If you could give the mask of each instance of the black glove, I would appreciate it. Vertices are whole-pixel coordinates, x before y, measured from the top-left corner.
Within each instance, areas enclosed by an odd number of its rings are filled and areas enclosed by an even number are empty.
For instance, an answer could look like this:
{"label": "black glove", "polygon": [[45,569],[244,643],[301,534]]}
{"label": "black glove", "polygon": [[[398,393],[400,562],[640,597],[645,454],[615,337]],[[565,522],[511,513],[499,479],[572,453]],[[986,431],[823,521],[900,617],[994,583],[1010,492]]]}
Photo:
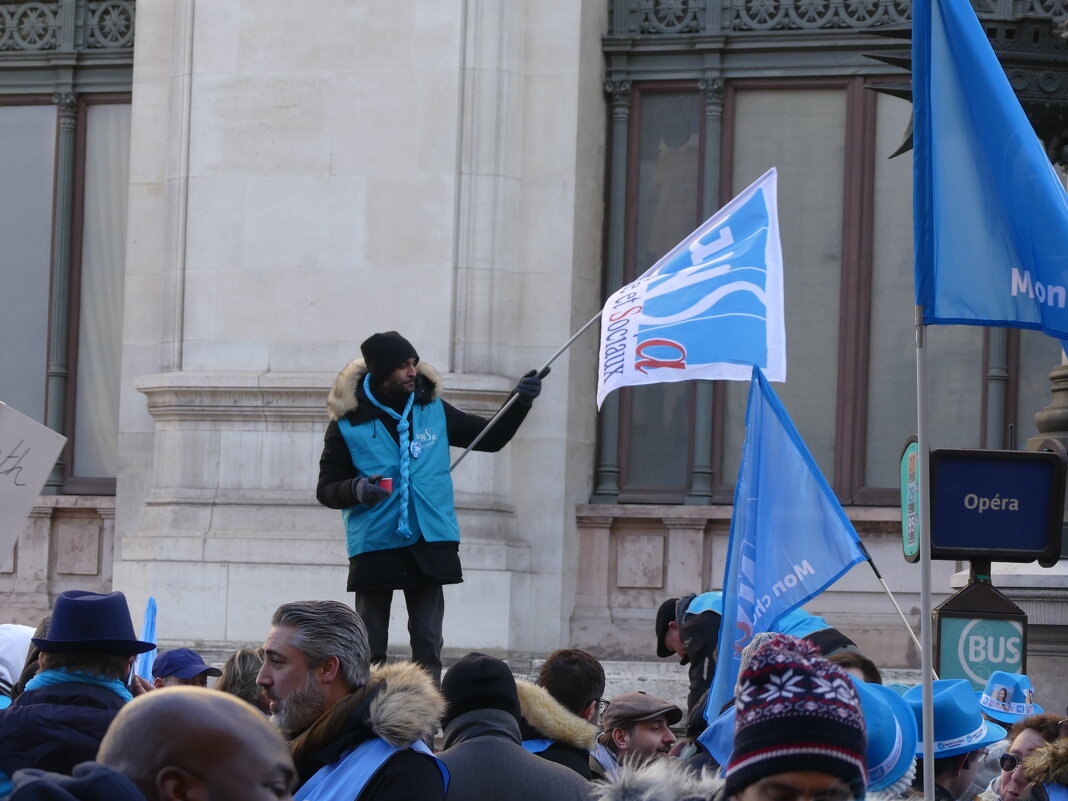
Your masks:
{"label": "black glove", "polygon": [[[530,403],[540,394],[541,390],[542,381],[536,370],[531,370],[522,377],[513,391],[523,401]],[[542,375],[547,375],[549,371],[548,367]]]}
{"label": "black glove", "polygon": [[368,478],[364,477],[359,477],[352,480],[352,492],[358,502],[366,507],[370,508],[389,496],[390,492],[383,488],[377,485],[377,481],[383,476],[376,475]]}

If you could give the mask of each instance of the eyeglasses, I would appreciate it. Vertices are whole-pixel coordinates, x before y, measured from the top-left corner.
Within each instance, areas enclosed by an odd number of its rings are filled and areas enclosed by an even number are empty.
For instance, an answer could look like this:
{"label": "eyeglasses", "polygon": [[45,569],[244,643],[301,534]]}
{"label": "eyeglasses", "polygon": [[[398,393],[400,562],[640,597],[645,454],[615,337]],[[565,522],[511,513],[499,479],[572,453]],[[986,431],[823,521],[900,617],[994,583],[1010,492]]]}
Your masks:
{"label": "eyeglasses", "polygon": [[1010,753],[1004,753],[999,760],[999,764],[1002,770],[1006,772],[1012,772],[1020,765],[1020,758]]}

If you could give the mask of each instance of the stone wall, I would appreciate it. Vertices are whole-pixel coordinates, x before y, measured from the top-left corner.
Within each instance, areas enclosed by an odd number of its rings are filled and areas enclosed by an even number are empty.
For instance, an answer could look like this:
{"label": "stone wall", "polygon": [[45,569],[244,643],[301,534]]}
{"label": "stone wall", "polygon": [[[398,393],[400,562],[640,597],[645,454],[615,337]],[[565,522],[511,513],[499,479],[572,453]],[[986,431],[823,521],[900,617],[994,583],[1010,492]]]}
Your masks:
{"label": "stone wall", "polygon": [[15,622],[36,627],[41,618],[49,614],[54,596],[72,588],[108,593],[112,587],[115,498],[103,496],[40,496],[13,550],[0,558],[0,606],[4,613],[1,622]]}

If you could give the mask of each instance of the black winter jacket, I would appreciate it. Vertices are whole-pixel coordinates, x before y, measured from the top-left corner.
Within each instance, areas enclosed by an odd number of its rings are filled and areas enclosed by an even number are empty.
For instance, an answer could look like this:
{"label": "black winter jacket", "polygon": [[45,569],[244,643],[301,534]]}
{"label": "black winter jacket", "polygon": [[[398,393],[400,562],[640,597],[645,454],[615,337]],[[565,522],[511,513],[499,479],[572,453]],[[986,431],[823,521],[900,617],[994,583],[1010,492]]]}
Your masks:
{"label": "black winter jacket", "polygon": [[35,770],[22,770],[14,778],[14,790],[9,801],[145,801],[144,797],[135,785],[123,775],[95,762],[86,762],[75,767],[72,776]]}
{"label": "black winter jacket", "polygon": [[[320,504],[335,509],[345,509],[358,504],[350,486],[359,473],[336,422],[346,416],[353,425],[380,420],[394,440],[399,441],[395,421],[368,400],[361,385],[367,369],[361,358],[350,363],[339,375],[330,393],[327,405],[331,418],[325,434],[316,497]],[[380,589],[409,589],[427,581],[443,584],[462,582],[462,574],[456,542],[428,542],[422,538],[411,546],[368,552],[351,558],[347,587],[348,591]],[[518,399],[473,450],[487,452],[497,452],[510,441],[531,408],[531,402]],[[467,447],[489,422],[480,416],[466,413],[442,400],[449,446]],[[416,402],[424,405],[440,398],[442,384],[439,374],[430,366],[422,362],[417,365]]]}
{"label": "black winter jacket", "polygon": [[71,681],[23,692],[9,708],[0,711],[0,769],[12,778],[16,770],[32,768],[69,775],[76,765],[94,759],[100,742],[112,721],[127,701],[106,687]]}

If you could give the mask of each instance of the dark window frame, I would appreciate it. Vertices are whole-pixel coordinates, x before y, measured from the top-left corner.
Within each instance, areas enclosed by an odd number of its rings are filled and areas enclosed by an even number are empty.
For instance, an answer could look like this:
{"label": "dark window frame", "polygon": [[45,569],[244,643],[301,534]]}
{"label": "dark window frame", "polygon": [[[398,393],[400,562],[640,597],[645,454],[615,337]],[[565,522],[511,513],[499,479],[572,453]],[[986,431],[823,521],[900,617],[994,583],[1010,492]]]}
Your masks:
{"label": "dark window frame", "polygon": [[[640,140],[641,100],[644,95],[691,92],[700,97],[701,91],[697,80],[672,80],[662,81],[642,80],[632,85],[628,123],[626,182],[626,209],[623,260],[624,284],[637,278],[637,226]],[[687,477],[682,484],[672,487],[642,485],[638,482],[629,481],[631,444],[631,428],[628,423],[633,405],[633,394],[631,388],[625,387],[619,390],[620,406],[617,457],[619,468],[619,503],[683,503],[690,488],[694,457],[694,426],[696,403],[693,382],[687,382],[685,386],[688,429],[685,469]],[[705,135],[706,117],[698,105],[698,144],[697,163],[702,166],[705,156]],[[698,180],[693,222],[690,231],[702,223],[703,182]],[[618,287],[608,289],[613,293]]]}

